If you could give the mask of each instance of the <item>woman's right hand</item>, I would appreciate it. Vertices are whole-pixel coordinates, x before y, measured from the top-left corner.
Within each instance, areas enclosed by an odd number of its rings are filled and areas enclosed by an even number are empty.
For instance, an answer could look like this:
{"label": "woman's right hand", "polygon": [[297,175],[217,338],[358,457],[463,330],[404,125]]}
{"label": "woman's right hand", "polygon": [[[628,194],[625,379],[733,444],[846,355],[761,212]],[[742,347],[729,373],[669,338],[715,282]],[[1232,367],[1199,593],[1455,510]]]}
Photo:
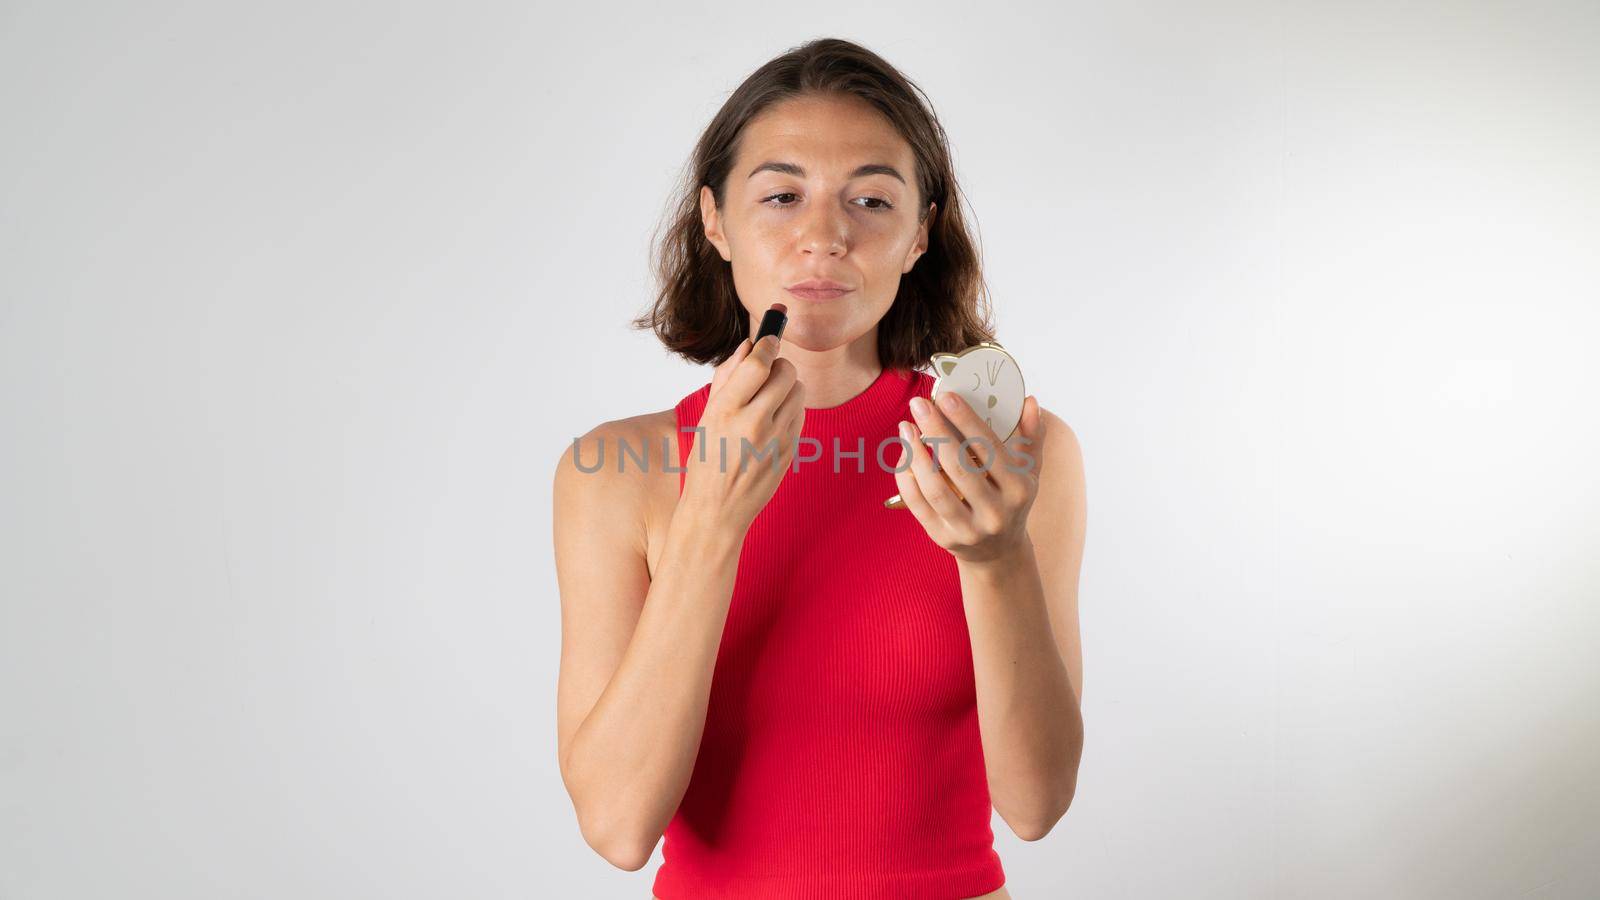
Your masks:
{"label": "woman's right hand", "polygon": [[794,364],[778,356],[778,338],[770,335],[754,345],[746,338],[729,358],[715,368],[706,408],[701,416],[686,466],[683,499],[710,513],[718,522],[744,531],[770,499],[793,459],[804,418],[803,387]]}

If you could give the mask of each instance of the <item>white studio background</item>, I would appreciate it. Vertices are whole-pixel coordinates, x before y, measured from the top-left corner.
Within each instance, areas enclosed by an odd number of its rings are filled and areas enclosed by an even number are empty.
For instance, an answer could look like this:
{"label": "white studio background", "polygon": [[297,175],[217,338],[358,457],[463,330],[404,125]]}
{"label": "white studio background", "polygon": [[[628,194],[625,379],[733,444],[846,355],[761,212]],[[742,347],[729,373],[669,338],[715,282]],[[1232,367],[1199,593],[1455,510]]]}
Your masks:
{"label": "white studio background", "polygon": [[648,241],[696,137],[727,93],[767,58],[815,36],[845,36],[882,53],[928,91],[951,136],[995,298],[1000,338],[1026,365],[1030,388],[1079,432],[1089,479],[1090,525],[1081,593],[1088,740],[1076,805],[1045,840],[1024,844],[996,817],[997,842],[1015,898],[1576,898],[1600,896],[1600,426],[1594,391],[1600,383],[1600,8],[1591,3],[1298,3],[662,5],[133,4],[5,1],[0,12],[0,898],[646,898],[661,853],[637,873],[614,869],[584,844],[557,771],[554,710],[560,616],[550,541],[550,479],[563,447],[599,421],[666,408],[709,378],[625,324],[649,299]]}

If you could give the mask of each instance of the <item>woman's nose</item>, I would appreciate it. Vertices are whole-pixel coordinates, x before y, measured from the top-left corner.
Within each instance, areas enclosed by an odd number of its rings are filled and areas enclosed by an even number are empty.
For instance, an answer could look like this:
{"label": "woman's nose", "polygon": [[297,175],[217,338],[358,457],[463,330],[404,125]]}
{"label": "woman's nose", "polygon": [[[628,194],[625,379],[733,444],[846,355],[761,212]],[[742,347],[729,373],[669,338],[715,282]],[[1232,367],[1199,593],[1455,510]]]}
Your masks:
{"label": "woman's nose", "polygon": [[848,221],[843,210],[835,210],[831,204],[817,204],[803,219],[799,245],[803,252],[836,254],[841,253],[846,249],[848,238]]}

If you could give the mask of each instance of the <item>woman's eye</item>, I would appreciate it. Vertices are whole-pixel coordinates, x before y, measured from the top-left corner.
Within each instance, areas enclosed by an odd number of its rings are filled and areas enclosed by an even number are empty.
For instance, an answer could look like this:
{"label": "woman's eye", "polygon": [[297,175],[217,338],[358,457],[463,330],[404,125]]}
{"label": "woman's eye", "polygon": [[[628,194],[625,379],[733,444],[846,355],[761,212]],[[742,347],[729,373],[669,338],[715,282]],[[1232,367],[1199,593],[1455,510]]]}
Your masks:
{"label": "woman's eye", "polygon": [[[871,197],[862,197],[857,199],[869,201],[878,205],[864,205],[864,208],[876,211],[885,211],[893,209],[893,204],[881,198]],[[780,207],[787,206],[793,204],[788,202],[773,202],[786,197],[792,198],[798,196],[793,192],[781,192],[762,199],[763,204]]]}

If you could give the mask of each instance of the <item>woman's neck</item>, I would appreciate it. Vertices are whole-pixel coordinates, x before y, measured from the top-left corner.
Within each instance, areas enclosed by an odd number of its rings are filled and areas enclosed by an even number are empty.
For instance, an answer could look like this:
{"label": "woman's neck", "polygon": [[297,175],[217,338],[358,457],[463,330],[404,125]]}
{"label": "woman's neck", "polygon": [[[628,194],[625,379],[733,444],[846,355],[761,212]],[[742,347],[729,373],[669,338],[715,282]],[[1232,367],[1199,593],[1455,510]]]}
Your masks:
{"label": "woman's neck", "polygon": [[780,343],[779,356],[789,360],[797,369],[799,381],[804,385],[804,404],[806,408],[827,408],[837,406],[860,394],[873,384],[883,369],[878,357],[874,333],[869,341],[859,340],[850,345],[822,351],[809,351],[785,342]]}

